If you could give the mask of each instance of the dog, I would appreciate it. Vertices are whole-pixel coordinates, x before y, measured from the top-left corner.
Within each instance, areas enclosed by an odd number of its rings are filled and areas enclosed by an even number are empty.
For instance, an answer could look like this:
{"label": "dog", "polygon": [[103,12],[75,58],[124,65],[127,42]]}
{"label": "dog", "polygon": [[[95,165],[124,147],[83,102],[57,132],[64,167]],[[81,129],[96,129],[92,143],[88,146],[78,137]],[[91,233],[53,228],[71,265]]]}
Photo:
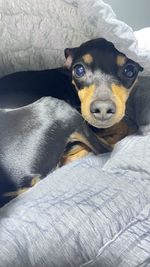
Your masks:
{"label": "dog", "polygon": [[109,147],[103,140],[101,141],[94,136],[93,133],[83,119],[79,112],[68,104],[65,101],[50,97],[44,97],[31,104],[15,109],[0,109],[0,123],[1,127],[0,136],[0,206],[2,206],[10,200],[34,185],[37,182],[42,179],[48,174],[59,166],[63,165],[76,158],[79,158],[86,155],[89,151],[93,151],[95,154],[107,152],[109,151]]}
{"label": "dog", "polygon": [[83,117],[88,123],[96,128],[108,128],[116,124],[124,117],[126,102],[130,93],[136,82],[139,71],[144,70],[139,64],[128,58],[122,53],[118,51],[112,43],[102,38],[98,38],[84,43],[80,46],[75,48],[66,48],[65,53],[66,61],[63,68],[40,71],[26,71],[10,74],[0,79],[0,108],[17,108],[31,103],[44,96],[51,96],[65,101],[77,109],[80,110]]}
{"label": "dog", "polygon": [[88,41],[75,48],[65,48],[65,54],[66,60],[63,68],[59,68],[50,70],[38,71],[26,71],[10,74],[0,79],[0,108],[17,108],[31,103],[44,96],[51,96],[65,101],[78,110],[86,121],[91,125],[91,128],[96,135],[104,138],[112,146],[123,137],[130,133],[126,124],[121,120],[124,116],[125,112],[126,102],[137,80],[138,72],[144,70],[139,64],[128,58],[122,53],[118,51],[112,43],[102,38]]}
{"label": "dog", "polygon": [[101,136],[113,147],[115,143],[119,141],[126,136],[133,133],[135,129],[128,126],[125,120],[123,120],[126,108],[126,103],[131,92],[139,80],[137,79],[139,71],[143,71],[143,68],[139,64],[128,58],[122,53],[117,50],[112,43],[104,39],[100,38],[89,41],[77,48],[65,50],[66,60],[65,66],[72,72],[72,82],[74,85],[78,94],[81,104],[81,113],[85,120],[90,124],[92,129],[98,137]]}
{"label": "dog", "polygon": [[[20,72],[8,75],[0,79],[0,116],[1,124],[0,142],[1,154],[0,158],[1,192],[1,202],[3,206],[7,201],[34,184],[36,180],[44,178],[47,174],[58,166],[60,166],[85,155],[91,151],[95,153],[101,153],[111,151],[111,147],[104,141],[109,141],[106,133],[106,139],[102,129],[110,129],[121,121],[125,114],[126,102],[130,93],[136,82],[138,72],[143,70],[141,66],[127,57],[116,49],[112,43],[101,38],[89,41],[77,48],[65,49],[65,54],[66,60],[63,68],[40,71],[30,71]],[[61,101],[62,106],[59,110],[60,118],[56,116],[57,105],[60,106],[57,101]],[[71,117],[72,109],[78,118]],[[65,114],[65,104],[70,107]],[[47,101],[43,98],[40,100],[41,97],[47,97]],[[56,106],[51,104],[56,101]]]}

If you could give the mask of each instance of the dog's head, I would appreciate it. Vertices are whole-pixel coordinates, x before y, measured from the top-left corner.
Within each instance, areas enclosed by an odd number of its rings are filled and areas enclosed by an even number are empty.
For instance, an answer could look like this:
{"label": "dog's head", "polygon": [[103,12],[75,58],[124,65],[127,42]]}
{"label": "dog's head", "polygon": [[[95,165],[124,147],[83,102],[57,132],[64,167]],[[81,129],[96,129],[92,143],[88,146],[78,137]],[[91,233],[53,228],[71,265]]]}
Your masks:
{"label": "dog's head", "polygon": [[131,91],[137,79],[138,72],[144,70],[139,64],[128,58],[122,53],[117,50],[112,43],[102,38],[98,38],[84,43],[79,47],[70,49],[70,48],[65,49],[65,54],[66,58],[65,67],[69,69],[72,73],[72,83],[74,84],[81,102],[81,113],[85,120],[90,124],[98,128],[108,128],[119,122],[123,117],[125,113],[126,102]]}

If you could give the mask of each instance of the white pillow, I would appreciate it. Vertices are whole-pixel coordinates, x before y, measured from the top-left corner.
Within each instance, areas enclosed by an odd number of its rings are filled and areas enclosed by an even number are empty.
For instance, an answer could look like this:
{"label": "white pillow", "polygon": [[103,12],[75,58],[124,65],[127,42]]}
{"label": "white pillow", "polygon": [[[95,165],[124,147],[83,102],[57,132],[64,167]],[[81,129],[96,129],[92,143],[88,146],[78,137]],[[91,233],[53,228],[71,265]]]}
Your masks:
{"label": "white pillow", "polygon": [[139,49],[143,49],[148,50],[150,51],[150,27],[146,27],[148,28],[144,28],[138,31],[134,32],[135,36],[138,41],[138,45]]}
{"label": "white pillow", "polygon": [[137,176],[142,177],[142,175],[146,175],[149,180],[150,176],[150,141],[149,143],[150,137],[150,129],[146,132],[145,130],[144,134],[136,134],[125,138],[115,145],[115,147],[108,160],[103,167],[103,170],[113,173],[122,173],[120,174],[128,173],[128,176],[131,172],[132,174],[132,179],[133,177],[133,173],[136,173],[136,178],[139,177]]}
{"label": "white pillow", "polygon": [[150,51],[148,50],[138,48],[138,43],[132,29],[126,24],[118,20],[110,6],[106,4],[101,0],[57,0],[53,1],[47,0],[20,0],[0,0],[0,7],[1,12],[0,17],[0,34],[1,38],[0,47],[0,75],[1,75],[18,70],[31,69],[42,69],[46,68],[57,67],[63,64],[64,60],[63,50],[67,47],[71,47],[79,45],[86,40],[102,36],[103,37],[113,42],[117,48],[142,65],[150,72]]}

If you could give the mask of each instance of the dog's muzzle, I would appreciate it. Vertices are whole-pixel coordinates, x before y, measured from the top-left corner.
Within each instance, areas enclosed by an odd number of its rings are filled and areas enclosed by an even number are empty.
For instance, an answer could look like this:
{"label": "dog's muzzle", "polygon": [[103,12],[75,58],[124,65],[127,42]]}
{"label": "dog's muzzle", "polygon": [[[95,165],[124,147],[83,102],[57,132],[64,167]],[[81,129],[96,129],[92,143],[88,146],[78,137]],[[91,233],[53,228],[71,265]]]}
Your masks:
{"label": "dog's muzzle", "polygon": [[90,111],[91,115],[95,118],[94,119],[102,121],[106,121],[112,118],[116,112],[116,107],[115,103],[111,100],[106,100],[104,101],[100,100],[96,100],[92,102],[90,106]]}

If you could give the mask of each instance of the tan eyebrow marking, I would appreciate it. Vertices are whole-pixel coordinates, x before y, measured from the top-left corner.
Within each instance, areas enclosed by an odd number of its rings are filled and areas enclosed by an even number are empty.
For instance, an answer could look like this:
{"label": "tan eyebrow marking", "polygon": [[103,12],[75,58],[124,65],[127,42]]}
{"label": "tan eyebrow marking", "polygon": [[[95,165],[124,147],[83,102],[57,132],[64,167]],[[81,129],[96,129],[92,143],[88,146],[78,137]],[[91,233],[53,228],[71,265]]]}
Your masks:
{"label": "tan eyebrow marking", "polygon": [[94,60],[91,54],[86,54],[82,57],[84,61],[86,64],[91,64]]}
{"label": "tan eyebrow marking", "polygon": [[125,56],[120,54],[120,55],[117,56],[116,61],[117,65],[119,66],[123,66],[126,62],[126,57]]}

